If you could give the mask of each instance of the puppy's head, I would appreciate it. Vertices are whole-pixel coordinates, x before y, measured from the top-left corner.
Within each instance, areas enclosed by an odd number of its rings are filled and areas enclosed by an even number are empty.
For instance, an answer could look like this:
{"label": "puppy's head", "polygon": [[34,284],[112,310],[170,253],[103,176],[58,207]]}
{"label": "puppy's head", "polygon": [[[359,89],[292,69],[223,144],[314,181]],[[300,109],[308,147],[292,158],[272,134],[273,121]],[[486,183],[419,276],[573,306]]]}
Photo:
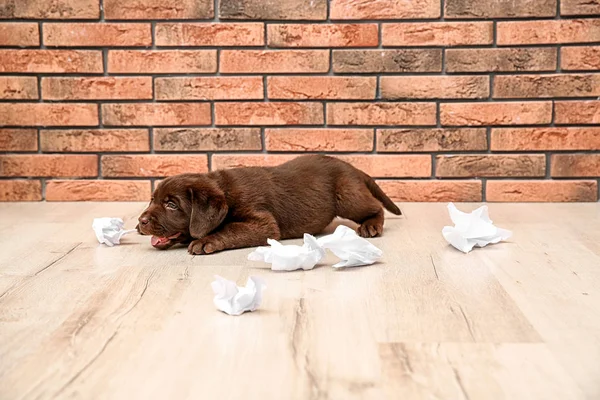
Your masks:
{"label": "puppy's head", "polygon": [[201,238],[207,235],[217,228],[223,221],[228,211],[227,203],[223,192],[214,181],[205,175],[191,174],[185,174],[167,178],[160,183],[154,192],[150,203],[146,210],[139,216],[138,232],[144,235],[152,235],[151,244],[157,249],[166,249],[178,243],[188,243],[192,240]]}

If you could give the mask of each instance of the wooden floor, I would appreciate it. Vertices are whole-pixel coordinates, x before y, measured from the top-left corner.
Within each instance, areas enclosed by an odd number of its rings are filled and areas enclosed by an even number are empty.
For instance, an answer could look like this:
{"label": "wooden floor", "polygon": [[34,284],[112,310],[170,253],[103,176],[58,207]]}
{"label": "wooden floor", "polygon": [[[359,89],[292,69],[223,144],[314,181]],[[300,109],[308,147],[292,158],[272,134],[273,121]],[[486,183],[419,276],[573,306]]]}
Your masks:
{"label": "wooden floor", "polygon": [[[131,228],[144,205],[137,203],[0,204],[0,399],[54,399],[242,399],[246,400],[329,399],[600,399],[600,204],[521,205],[490,204],[490,213],[497,225],[514,231],[512,241],[463,254],[446,245],[440,231],[449,222],[445,204],[401,204],[406,216],[387,220],[385,236],[372,241],[385,252],[382,264],[339,271],[326,265],[307,272],[271,272],[266,264],[247,262],[248,249],[207,256],[190,256],[184,248],[161,251],[151,248],[148,237],[126,236],[122,246],[110,248],[98,244],[90,227],[94,217],[121,216]],[[210,284],[215,273],[243,284],[249,275],[263,276],[268,286],[260,311],[234,318],[214,309]],[[469,211],[476,205],[458,206]]]}

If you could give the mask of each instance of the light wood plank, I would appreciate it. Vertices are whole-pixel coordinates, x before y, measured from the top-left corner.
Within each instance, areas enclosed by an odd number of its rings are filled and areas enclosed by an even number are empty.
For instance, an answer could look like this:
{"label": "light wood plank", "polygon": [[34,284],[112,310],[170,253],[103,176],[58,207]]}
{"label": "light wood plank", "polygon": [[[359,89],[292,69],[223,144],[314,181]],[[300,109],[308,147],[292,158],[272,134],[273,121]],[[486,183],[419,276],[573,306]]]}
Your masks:
{"label": "light wood plank", "polygon": [[[149,245],[149,237],[125,236],[123,245],[112,248],[97,244],[90,225],[95,216],[120,216],[132,228],[145,203],[19,203],[0,205],[0,377],[0,398],[5,399],[162,399],[166,398],[189,399],[398,399],[424,398],[457,399],[594,399],[600,397],[600,291],[600,206],[596,204],[491,204],[489,213],[498,225],[516,232],[512,240],[464,255],[446,245],[440,233],[449,220],[444,204],[404,204],[405,217],[387,219],[385,236],[372,241],[384,251],[383,262],[368,267],[343,270],[332,269],[333,255],[313,271],[282,273],[271,272],[267,265],[247,261],[247,248],[208,256],[189,256],[185,248],[157,251]],[[215,273],[243,284],[249,275],[263,276],[268,286],[262,307],[256,312],[233,318],[214,310],[210,285]],[[459,206],[464,209],[476,208],[476,204]]]}

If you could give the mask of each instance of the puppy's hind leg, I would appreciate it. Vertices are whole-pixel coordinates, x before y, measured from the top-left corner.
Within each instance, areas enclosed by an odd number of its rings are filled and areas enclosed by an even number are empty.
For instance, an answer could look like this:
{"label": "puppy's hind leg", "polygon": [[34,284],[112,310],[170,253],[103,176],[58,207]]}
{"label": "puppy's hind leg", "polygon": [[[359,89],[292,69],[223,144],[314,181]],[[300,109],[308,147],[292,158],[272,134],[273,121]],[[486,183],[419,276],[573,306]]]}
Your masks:
{"label": "puppy's hind leg", "polygon": [[337,216],[351,220],[360,225],[357,231],[360,236],[368,238],[379,236],[383,233],[384,213],[382,205],[371,193],[364,183],[355,179],[341,179],[338,183],[336,192],[337,200]]}

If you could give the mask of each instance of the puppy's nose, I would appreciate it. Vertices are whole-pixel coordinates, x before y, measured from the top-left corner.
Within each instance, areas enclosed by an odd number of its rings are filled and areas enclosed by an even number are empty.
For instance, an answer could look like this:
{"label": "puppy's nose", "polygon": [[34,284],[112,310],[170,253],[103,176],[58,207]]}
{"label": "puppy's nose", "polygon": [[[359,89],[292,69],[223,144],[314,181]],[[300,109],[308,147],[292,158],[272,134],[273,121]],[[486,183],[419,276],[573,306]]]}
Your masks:
{"label": "puppy's nose", "polygon": [[140,224],[143,226],[148,224],[149,222],[149,218],[145,217],[140,217],[139,220]]}

